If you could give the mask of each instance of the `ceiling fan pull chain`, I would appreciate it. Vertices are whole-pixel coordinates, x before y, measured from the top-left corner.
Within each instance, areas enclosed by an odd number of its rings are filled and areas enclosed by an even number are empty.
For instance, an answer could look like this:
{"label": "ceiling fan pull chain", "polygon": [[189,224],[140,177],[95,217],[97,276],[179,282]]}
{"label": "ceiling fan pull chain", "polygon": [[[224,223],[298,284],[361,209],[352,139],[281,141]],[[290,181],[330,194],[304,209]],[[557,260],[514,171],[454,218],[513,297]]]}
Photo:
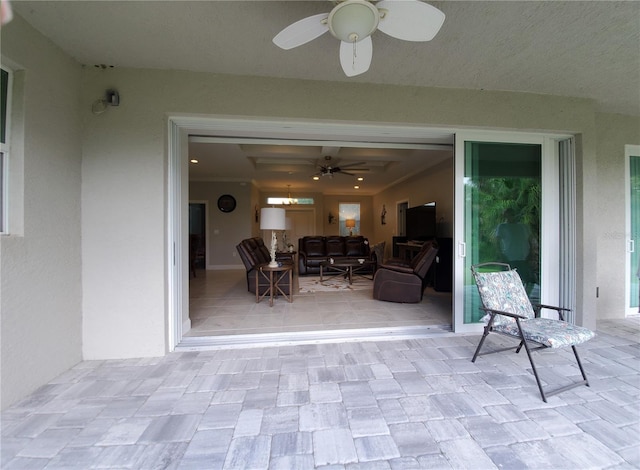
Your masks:
{"label": "ceiling fan pull chain", "polygon": [[355,68],[355,63],[357,55],[357,42],[354,41],[353,44],[353,52],[352,67]]}

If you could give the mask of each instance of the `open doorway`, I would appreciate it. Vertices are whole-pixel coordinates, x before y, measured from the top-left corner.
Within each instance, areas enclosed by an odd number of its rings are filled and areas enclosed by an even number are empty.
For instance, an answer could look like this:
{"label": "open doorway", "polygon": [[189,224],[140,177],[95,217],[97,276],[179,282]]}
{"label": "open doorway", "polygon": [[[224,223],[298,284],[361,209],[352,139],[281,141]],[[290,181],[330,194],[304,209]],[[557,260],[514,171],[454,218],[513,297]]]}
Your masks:
{"label": "open doorway", "polygon": [[[369,144],[373,134],[379,136],[380,147],[384,148],[383,140],[388,139],[394,142],[393,147],[404,145],[413,148],[434,148],[447,157],[442,157],[439,161],[452,160],[451,144],[440,147],[429,143],[433,137],[425,129],[385,126],[385,133],[376,129],[380,126],[347,126],[328,123],[287,123],[286,127],[280,123],[262,122],[259,127],[263,130],[271,126],[273,138],[295,138],[296,134],[304,134],[305,138],[324,139],[348,138],[354,148],[358,139]],[[198,128],[197,135],[225,135],[228,143],[229,136],[242,134],[238,139],[244,143],[254,131],[256,124],[250,120],[242,121],[211,118],[194,123],[194,118],[186,119],[185,123],[181,124],[182,118],[171,118],[170,132],[172,137],[170,141],[170,193],[179,199],[188,193],[189,181],[185,176],[189,172],[186,158],[189,134],[194,128]],[[189,288],[186,268],[180,268],[186,255],[184,243],[177,243],[175,265],[179,267],[171,274],[170,288],[179,291],[180,295],[171,296],[170,319],[174,318],[173,323],[174,331],[172,337],[177,345],[182,340],[183,332],[188,331],[184,328],[189,325]],[[243,272],[239,270],[240,283],[244,282],[244,290],[242,294],[248,303],[244,306],[237,306],[245,312],[249,308],[262,308],[263,304],[256,304],[254,299],[247,296],[246,280]],[[293,303],[283,307],[293,310],[291,317],[300,319],[300,312],[313,313],[309,308],[305,308],[303,300],[294,299]],[[374,308],[361,309],[359,313],[366,311],[375,311],[377,307],[388,307],[392,309],[404,309],[409,311],[417,306],[376,302]],[[169,243],[174,244],[180,238],[185,239],[188,231],[172,224]],[[319,304],[314,307],[335,315],[345,314],[341,308],[328,308]],[[447,300],[446,324],[451,325],[451,302]],[[377,231],[373,231],[369,238],[377,241],[384,233],[376,226]],[[219,279],[224,282],[231,281],[231,276],[223,276]],[[324,219],[325,213],[315,215],[319,221]],[[177,280],[176,272],[183,272],[185,276]],[[250,212],[253,221],[254,205],[252,201]],[[386,315],[395,316],[397,312],[385,312]],[[246,236],[251,236],[254,231],[249,229]],[[411,144],[396,144],[403,141],[412,142]],[[371,301],[374,306],[372,299],[366,298],[358,301]],[[452,134],[448,134],[447,139],[452,142]],[[302,331],[306,331],[307,325],[301,325]],[[180,217],[173,217],[169,219],[175,222]],[[276,309],[270,309],[267,313],[274,313]],[[338,175],[335,179],[340,180],[343,175]],[[210,258],[212,253],[207,249]],[[267,316],[263,312],[262,319]],[[411,325],[403,325],[410,329]],[[179,322],[176,317],[184,321]],[[209,259],[210,264],[215,262]],[[235,319],[240,318],[236,314]]]}
{"label": "open doorway", "polygon": [[196,277],[198,271],[203,271],[207,269],[206,262],[206,251],[207,229],[206,231],[207,219],[206,215],[207,207],[206,202],[189,202],[189,253],[190,275]]}

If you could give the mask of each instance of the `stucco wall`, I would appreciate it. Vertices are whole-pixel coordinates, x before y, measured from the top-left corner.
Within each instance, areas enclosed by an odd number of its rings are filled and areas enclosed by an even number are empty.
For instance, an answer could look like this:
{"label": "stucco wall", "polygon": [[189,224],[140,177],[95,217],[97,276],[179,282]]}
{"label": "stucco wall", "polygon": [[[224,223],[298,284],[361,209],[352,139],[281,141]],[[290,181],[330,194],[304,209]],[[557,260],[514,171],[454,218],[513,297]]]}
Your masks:
{"label": "stucco wall", "polygon": [[625,145],[640,145],[640,118],[611,114],[596,114],[596,123],[598,140],[597,147],[598,177],[598,211],[592,215],[599,220],[597,244],[599,298],[597,300],[598,318],[623,318],[626,307],[625,282],[627,274],[625,270],[625,261],[627,254],[627,241],[630,236],[625,230]]}
{"label": "stucco wall", "polygon": [[1,29],[3,63],[17,70],[13,108],[9,184],[12,189],[9,202],[11,235],[0,237],[1,278],[1,408],[5,407],[61,373],[81,360],[81,298],[80,188],[81,184],[81,149],[80,90],[81,68],[54,45],[17,17]]}
{"label": "stucco wall", "polygon": [[[87,67],[84,74],[83,110],[87,122],[84,138],[83,190],[84,344],[86,358],[129,357],[164,353],[166,251],[165,247],[166,151],[166,114],[207,114],[423,124],[427,126],[475,126],[510,129],[567,131],[581,134],[582,151],[578,164],[581,181],[578,189],[580,233],[578,269],[581,274],[578,301],[586,326],[595,326],[596,263],[591,251],[596,241],[597,222],[590,217],[597,207],[594,189],[596,176],[594,114],[590,100],[526,94],[352,84],[336,87],[326,82],[256,78],[173,71],[122,69],[99,70]],[[121,96],[121,105],[99,116],[90,115],[89,105],[109,87],[117,87]]]}

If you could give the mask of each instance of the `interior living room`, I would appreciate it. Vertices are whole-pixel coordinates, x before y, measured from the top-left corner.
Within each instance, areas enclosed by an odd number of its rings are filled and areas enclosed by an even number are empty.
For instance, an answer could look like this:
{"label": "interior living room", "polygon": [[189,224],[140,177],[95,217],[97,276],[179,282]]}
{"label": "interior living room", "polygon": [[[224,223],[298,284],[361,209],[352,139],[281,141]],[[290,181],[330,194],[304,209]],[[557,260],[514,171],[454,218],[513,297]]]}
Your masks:
{"label": "interior living room", "polygon": [[[269,230],[259,228],[266,197],[314,197],[313,224],[291,237],[341,234],[340,203],[360,203],[360,233],[374,245],[385,240],[384,260],[393,257],[393,237],[398,235],[398,207],[436,202],[440,232],[452,238],[454,248],[451,327],[456,333],[480,333],[477,304],[467,298],[474,288],[468,264],[499,248],[487,241],[503,213],[484,214],[486,197],[506,194],[514,188],[484,183],[515,173],[534,200],[527,202],[507,196],[520,207],[541,207],[534,225],[540,242],[531,291],[545,300],[561,300],[574,309],[576,324],[595,329],[599,320],[621,319],[637,311],[637,223],[632,195],[640,137],[640,113],[637,2],[432,2],[446,17],[438,33],[427,41],[406,41],[376,30],[369,41],[340,54],[340,41],[321,26],[320,36],[288,51],[272,41],[280,32],[300,19],[329,12],[329,2],[100,2],[12,1],[13,18],[1,27],[4,128],[2,147],[2,234],[0,238],[2,331],[1,406],[3,410],[81,362],[160,357],[172,353],[196,323],[189,316],[189,201],[208,201],[210,217],[207,276],[235,269],[249,294],[236,244],[247,238],[260,237],[269,244]],[[220,181],[206,195],[194,193],[212,177],[189,183],[190,137],[213,138],[236,144],[242,139],[293,140],[344,151],[349,142],[368,149],[401,144],[431,145],[439,131],[451,137],[448,157],[424,169],[433,182],[414,176],[368,194],[351,189],[313,191],[301,187],[283,171],[271,186],[247,179]],[[348,158],[327,148],[309,156],[308,170],[298,172],[310,181],[327,155],[369,169],[361,189],[367,192],[376,175],[374,154]],[[276,298],[274,304],[248,296],[251,306],[277,311],[285,303]],[[234,197],[237,208],[224,214],[217,205],[224,194]],[[427,285],[425,300],[441,293]],[[337,173],[326,184],[349,178]],[[372,58],[365,72],[361,58]],[[288,308],[304,304],[296,297]]]}
{"label": "interior living room", "polygon": [[[191,251],[195,259],[189,282],[189,316],[191,324],[186,337],[213,336],[219,345],[224,335],[270,334],[272,338],[291,340],[296,332],[306,339],[338,335],[338,330],[348,330],[349,335],[415,335],[438,331],[452,331],[452,273],[453,135],[433,131],[428,144],[354,142],[318,141],[246,139],[233,143],[210,137],[194,136],[189,139],[189,220]],[[260,210],[268,206],[284,208],[287,221],[286,229],[278,231],[278,250],[293,252],[293,303],[281,298],[272,306],[257,302],[246,284],[254,282],[254,271],[248,274],[235,248],[243,237],[261,236],[268,247],[271,237],[271,230],[260,230]],[[332,277],[320,283],[318,269],[307,271],[305,249],[299,244],[304,236],[363,236],[368,245],[362,253],[352,253],[351,258],[372,258],[375,244],[381,249],[375,266],[351,283]],[[405,251],[409,240],[417,247],[427,239],[440,240],[438,257],[423,276],[426,289],[417,300],[403,294],[391,301],[375,300],[373,276],[378,267],[391,258],[409,260],[417,253]],[[374,208],[373,196],[382,192],[386,199]],[[430,203],[429,216],[414,213]],[[220,198],[233,200],[233,206],[225,208]],[[355,210],[353,220],[344,213]],[[253,340],[266,340],[264,335]]]}

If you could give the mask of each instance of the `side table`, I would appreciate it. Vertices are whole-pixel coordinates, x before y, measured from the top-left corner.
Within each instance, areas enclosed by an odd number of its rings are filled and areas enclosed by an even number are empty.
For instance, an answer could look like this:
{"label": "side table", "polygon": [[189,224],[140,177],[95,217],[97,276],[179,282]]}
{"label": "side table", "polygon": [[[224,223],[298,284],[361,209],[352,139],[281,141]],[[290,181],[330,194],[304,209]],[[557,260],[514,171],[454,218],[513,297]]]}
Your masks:
{"label": "side table", "polygon": [[[256,289],[256,303],[257,303],[268,294],[270,298],[270,306],[273,306],[273,298],[280,293],[290,304],[293,299],[293,264],[282,264],[281,266],[273,267],[269,267],[267,264],[256,269],[255,279]],[[261,296],[259,292],[259,277],[262,276],[269,281],[269,286]],[[282,289],[279,284],[286,276],[288,276],[290,293],[287,295]]]}

